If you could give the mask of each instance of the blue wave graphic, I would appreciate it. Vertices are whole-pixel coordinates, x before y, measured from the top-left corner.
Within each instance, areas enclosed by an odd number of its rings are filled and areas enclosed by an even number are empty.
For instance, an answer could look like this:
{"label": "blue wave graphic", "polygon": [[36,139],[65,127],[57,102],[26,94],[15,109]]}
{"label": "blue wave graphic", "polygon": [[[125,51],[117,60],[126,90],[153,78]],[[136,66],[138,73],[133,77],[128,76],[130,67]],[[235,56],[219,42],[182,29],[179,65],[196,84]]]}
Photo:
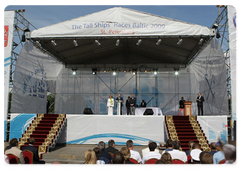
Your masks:
{"label": "blue wave graphic", "polygon": [[[67,144],[82,144],[89,140],[93,139],[102,138],[120,138],[128,140],[130,139],[134,141],[142,141],[148,143],[151,139],[141,137],[132,135],[125,134],[113,133],[106,133],[102,134],[96,134],[89,136],[88,136],[78,139],[67,142]],[[116,145],[124,145],[127,143],[123,142],[115,142]],[[134,142],[135,145],[141,145],[139,144],[138,144]],[[157,141],[153,141],[157,143],[159,142]]]}
{"label": "blue wave graphic", "polygon": [[[4,67],[5,67],[11,64],[11,56],[9,57],[4,59]],[[10,60],[9,63],[5,63],[9,60]]]}

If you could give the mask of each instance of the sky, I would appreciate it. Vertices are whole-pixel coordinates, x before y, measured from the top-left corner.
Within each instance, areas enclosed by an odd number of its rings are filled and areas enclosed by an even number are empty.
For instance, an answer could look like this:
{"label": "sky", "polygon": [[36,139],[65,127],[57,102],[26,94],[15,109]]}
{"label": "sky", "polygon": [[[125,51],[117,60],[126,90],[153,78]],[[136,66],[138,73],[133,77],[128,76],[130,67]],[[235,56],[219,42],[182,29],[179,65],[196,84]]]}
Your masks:
{"label": "sky", "polygon": [[187,22],[204,26],[211,27],[217,17],[218,13],[218,8],[214,5],[110,5],[70,5],[50,6],[36,5],[32,6],[28,5],[17,6],[13,5],[8,5],[10,6],[6,6],[4,10],[10,10],[25,9],[24,16],[31,23],[37,28],[39,28],[47,26],[68,20],[76,18],[107,9],[114,7],[121,7],[128,8],[148,13],[165,17]]}

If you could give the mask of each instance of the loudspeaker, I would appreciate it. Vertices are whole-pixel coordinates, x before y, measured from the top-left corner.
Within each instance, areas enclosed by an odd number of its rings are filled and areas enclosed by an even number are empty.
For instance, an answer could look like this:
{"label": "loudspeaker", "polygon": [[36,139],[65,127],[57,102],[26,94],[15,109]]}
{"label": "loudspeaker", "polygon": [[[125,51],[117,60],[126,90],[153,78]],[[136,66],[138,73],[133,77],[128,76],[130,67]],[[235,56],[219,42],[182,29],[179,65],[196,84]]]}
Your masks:
{"label": "loudspeaker", "polygon": [[153,115],[154,113],[152,109],[146,109],[143,115]]}
{"label": "loudspeaker", "polygon": [[84,110],[84,114],[93,114],[92,110],[90,109],[92,108],[85,108]]}

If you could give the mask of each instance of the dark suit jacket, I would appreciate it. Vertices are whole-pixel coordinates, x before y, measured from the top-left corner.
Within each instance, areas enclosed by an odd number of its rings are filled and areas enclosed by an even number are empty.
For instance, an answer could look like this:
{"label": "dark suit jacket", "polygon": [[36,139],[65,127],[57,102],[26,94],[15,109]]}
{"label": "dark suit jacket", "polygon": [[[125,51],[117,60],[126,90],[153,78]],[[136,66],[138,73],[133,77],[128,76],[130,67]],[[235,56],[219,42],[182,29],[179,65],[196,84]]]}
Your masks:
{"label": "dark suit jacket", "polygon": [[126,100],[126,105],[125,103],[126,108],[130,109],[130,101],[128,100]]}
{"label": "dark suit jacket", "polygon": [[[199,97],[198,95],[196,102],[197,102],[197,106],[202,106],[204,101],[204,97],[203,96]],[[202,101],[199,101],[200,100]]]}
{"label": "dark suit jacket", "polygon": [[[102,149],[99,156],[99,160],[104,160],[105,161],[105,164],[109,164],[110,163],[112,158],[110,154],[105,151],[105,149]],[[104,158],[105,158],[106,159],[104,159]]]}
{"label": "dark suit jacket", "polygon": [[141,102],[140,107],[146,107],[146,102]]}
{"label": "dark suit jacket", "polygon": [[136,98],[132,98],[131,96],[130,101],[130,106],[132,103],[135,108],[136,105]]}
{"label": "dark suit jacket", "polygon": [[186,101],[184,100],[180,100],[179,103],[179,108],[184,108],[185,106],[184,102]]}
{"label": "dark suit jacket", "polygon": [[[123,98],[121,97],[119,98],[118,96],[115,101],[118,100],[122,100],[123,101]],[[123,106],[123,102],[121,104],[121,108]]]}
{"label": "dark suit jacket", "polygon": [[22,148],[22,151],[27,150],[31,151],[33,154],[33,164],[38,164],[39,161],[38,148],[37,148],[33,146],[29,145],[30,146],[26,146]]}
{"label": "dark suit jacket", "polygon": [[118,151],[119,150],[113,147],[110,146],[104,150],[105,152],[114,154],[114,153]]}

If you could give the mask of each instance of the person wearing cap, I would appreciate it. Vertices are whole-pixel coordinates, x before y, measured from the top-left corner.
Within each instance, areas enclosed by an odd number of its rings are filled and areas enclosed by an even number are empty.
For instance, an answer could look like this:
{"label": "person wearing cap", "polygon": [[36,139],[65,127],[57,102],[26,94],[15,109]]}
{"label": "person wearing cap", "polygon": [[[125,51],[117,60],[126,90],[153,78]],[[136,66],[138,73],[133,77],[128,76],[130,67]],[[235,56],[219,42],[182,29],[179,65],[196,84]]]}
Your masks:
{"label": "person wearing cap", "polygon": [[225,157],[223,151],[223,143],[221,141],[217,141],[215,145],[218,151],[219,152],[216,152],[213,156],[213,160],[214,164],[217,164],[221,161],[225,159]]}
{"label": "person wearing cap", "polygon": [[194,164],[200,164],[200,154],[202,151],[200,146],[199,143],[194,143],[192,151],[190,153],[191,158],[191,162]]}
{"label": "person wearing cap", "polygon": [[223,149],[224,155],[226,159],[225,165],[226,164],[233,164],[235,162],[236,158],[236,147],[230,144],[227,144],[223,146]]}

